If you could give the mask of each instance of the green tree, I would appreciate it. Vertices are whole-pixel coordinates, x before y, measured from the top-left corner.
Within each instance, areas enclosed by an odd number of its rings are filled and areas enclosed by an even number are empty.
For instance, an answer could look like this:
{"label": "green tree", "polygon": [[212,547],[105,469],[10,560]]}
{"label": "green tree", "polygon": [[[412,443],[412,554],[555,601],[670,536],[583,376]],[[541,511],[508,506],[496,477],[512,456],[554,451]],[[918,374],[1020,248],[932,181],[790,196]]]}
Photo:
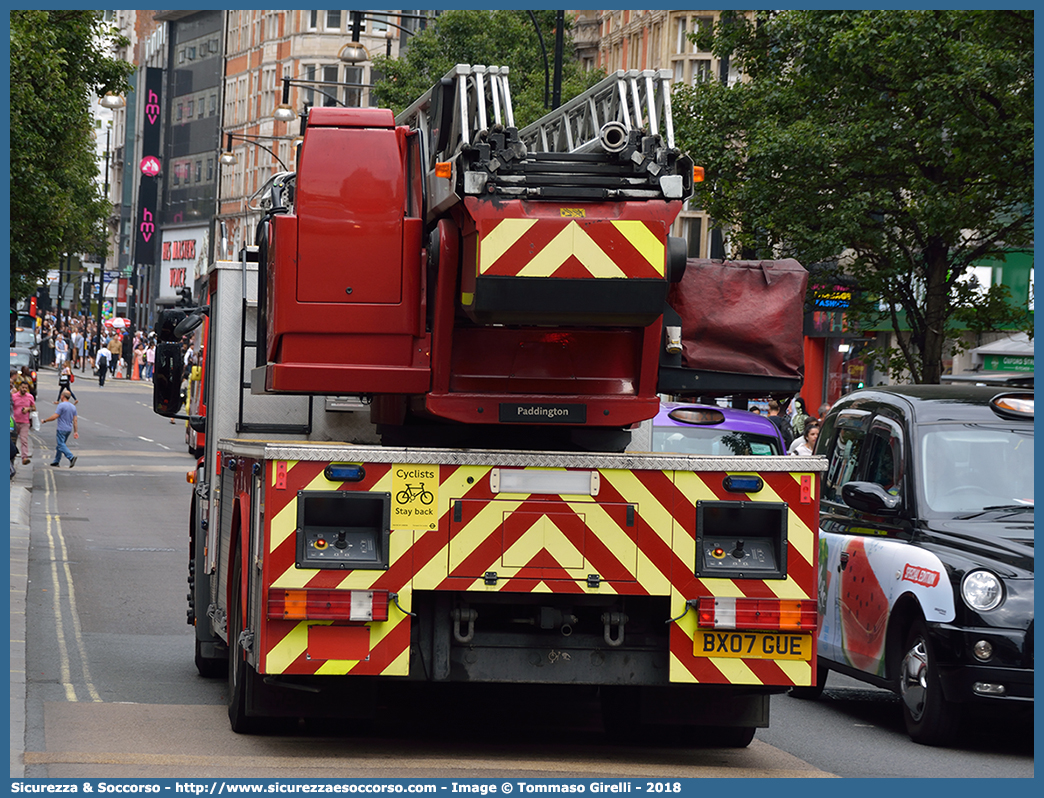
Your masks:
{"label": "green tree", "polygon": [[759,14],[753,22],[735,14],[724,15],[705,43],[740,67],[745,79],[729,87],[714,81],[676,92],[675,116],[680,146],[707,170],[694,198],[729,234],[732,245],[750,253],[794,256],[806,263],[834,260],[887,310],[879,311],[895,331],[908,328],[889,366],[904,366],[915,382],[939,383],[946,343],[957,327],[984,330],[1010,325],[1021,315],[995,286],[985,298],[966,282],[967,267],[980,259],[1033,243],[1033,11],[920,10],[916,11],[789,11]]}
{"label": "green tree", "polygon": [[[451,10],[440,14],[422,31],[410,37],[406,51],[400,59],[388,59],[380,55],[374,59],[375,68],[384,76],[376,82],[374,92],[380,104],[398,113],[427,91],[457,63],[508,66],[513,108],[516,126],[522,127],[544,115],[545,73],[543,53],[537,33],[528,12],[515,10],[492,11],[474,10]],[[602,72],[585,72],[573,55],[571,36],[567,27],[565,34],[562,87],[562,102],[567,101],[604,77]],[[553,79],[555,11],[534,11],[548,56],[548,68]]]}
{"label": "green tree", "polygon": [[63,252],[99,253],[105,239],[104,226],[112,210],[95,178],[98,173],[90,105],[92,93],[126,92],[132,65],[105,56],[103,46],[121,41],[109,25],[104,23],[100,11],[42,10],[16,10],[10,12],[10,36],[11,144],[10,148],[11,296],[16,299],[35,292],[38,280],[58,265]]}

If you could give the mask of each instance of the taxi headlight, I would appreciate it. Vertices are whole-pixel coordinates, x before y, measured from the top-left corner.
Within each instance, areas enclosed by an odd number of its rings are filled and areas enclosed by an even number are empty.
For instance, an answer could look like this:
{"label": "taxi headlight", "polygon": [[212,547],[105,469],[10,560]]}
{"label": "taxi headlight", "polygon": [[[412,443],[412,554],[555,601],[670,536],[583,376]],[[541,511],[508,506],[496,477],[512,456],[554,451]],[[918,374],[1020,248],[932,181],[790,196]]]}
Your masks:
{"label": "taxi headlight", "polygon": [[965,575],[962,581],[961,594],[966,604],[972,609],[978,611],[987,611],[996,608],[1001,602],[1003,598],[1003,586],[999,578],[991,572],[984,570],[976,570]]}

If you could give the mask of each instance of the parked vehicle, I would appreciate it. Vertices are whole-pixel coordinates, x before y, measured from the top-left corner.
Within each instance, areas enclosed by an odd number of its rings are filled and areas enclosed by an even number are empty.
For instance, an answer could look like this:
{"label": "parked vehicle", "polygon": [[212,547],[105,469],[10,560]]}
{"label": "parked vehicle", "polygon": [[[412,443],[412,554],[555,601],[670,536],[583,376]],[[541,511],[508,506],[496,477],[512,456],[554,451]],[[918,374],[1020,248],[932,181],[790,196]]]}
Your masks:
{"label": "parked vehicle", "polygon": [[37,334],[34,328],[16,327],[13,340],[11,345],[14,347],[22,347],[31,350],[34,356],[39,357],[39,348]]}
{"label": "parked vehicle", "polygon": [[649,422],[643,422],[642,428],[633,435],[630,450],[702,455],[786,455],[785,445],[777,427],[766,417],[748,411],[710,405],[663,402],[656,416]]}
{"label": "parked vehicle", "polygon": [[37,393],[37,378],[38,364],[36,356],[32,350],[26,347],[16,347],[14,346],[9,349],[10,355],[10,374],[13,378],[14,373],[27,365],[31,371],[32,384],[30,392],[35,397]]}
{"label": "parked vehicle", "polygon": [[828,458],[828,470],[822,484],[819,550],[819,635],[817,685],[791,691],[800,698],[818,696],[831,669],[899,693],[907,731],[915,742],[941,745],[953,739],[965,711],[978,706],[1008,712],[1033,709],[1034,460],[1033,393],[1005,392],[988,386],[931,385],[858,390],[835,405],[826,419],[816,452]]}

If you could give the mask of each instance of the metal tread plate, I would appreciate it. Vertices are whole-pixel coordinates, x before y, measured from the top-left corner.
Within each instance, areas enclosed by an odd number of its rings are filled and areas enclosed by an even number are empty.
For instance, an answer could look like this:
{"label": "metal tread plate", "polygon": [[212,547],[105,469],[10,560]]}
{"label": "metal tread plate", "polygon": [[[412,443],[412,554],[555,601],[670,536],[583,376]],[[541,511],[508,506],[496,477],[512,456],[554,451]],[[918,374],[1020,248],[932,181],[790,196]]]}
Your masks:
{"label": "metal tread plate", "polygon": [[825,472],[827,465],[826,458],[814,456],[704,456],[646,453],[531,452],[514,450],[411,448],[358,445],[334,442],[274,441],[237,438],[220,440],[218,448],[225,454],[261,460],[363,462],[377,463],[440,464],[459,466],[530,467],[593,469],[765,472]]}

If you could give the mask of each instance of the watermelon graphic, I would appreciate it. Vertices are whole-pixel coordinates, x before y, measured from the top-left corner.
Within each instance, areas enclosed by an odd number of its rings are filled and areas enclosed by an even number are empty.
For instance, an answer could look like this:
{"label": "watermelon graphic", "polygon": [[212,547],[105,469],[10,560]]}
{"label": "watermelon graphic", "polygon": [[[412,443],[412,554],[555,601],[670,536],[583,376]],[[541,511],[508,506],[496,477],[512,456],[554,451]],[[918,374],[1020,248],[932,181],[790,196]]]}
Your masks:
{"label": "watermelon graphic", "polygon": [[885,637],[888,607],[887,598],[870,565],[862,538],[852,538],[845,545],[844,552],[848,554],[847,563],[839,575],[840,613],[842,632],[842,647],[846,658],[852,666],[866,672],[878,674],[883,673]]}
{"label": "watermelon graphic", "polygon": [[821,624],[826,611],[826,604],[830,586],[831,576],[831,572],[828,565],[828,560],[829,554],[827,541],[825,536],[820,536],[818,544],[818,594],[817,609]]}

